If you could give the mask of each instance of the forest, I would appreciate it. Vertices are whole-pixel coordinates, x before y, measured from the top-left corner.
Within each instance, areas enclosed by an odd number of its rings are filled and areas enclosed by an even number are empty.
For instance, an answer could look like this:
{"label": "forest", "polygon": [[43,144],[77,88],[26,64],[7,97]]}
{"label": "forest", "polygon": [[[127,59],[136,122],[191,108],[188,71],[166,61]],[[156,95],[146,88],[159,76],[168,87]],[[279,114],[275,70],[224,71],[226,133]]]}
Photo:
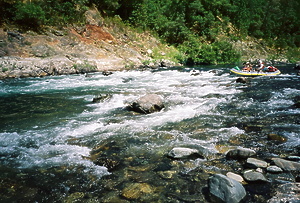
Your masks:
{"label": "forest", "polygon": [[17,25],[23,29],[38,30],[47,25],[56,26],[70,26],[76,24],[84,24],[84,13],[90,6],[96,6],[104,17],[110,17],[119,16],[126,25],[131,26],[143,31],[150,31],[157,35],[160,39],[166,43],[177,47],[183,54],[178,56],[178,60],[185,64],[211,64],[216,62],[220,64],[231,63],[238,61],[240,57],[240,53],[234,49],[231,42],[244,39],[248,36],[264,41],[270,47],[279,52],[292,53],[295,57],[290,57],[294,60],[299,60],[300,34],[300,4],[299,0],[187,0],[184,1],[180,0],[0,0],[0,25],[9,24]]}

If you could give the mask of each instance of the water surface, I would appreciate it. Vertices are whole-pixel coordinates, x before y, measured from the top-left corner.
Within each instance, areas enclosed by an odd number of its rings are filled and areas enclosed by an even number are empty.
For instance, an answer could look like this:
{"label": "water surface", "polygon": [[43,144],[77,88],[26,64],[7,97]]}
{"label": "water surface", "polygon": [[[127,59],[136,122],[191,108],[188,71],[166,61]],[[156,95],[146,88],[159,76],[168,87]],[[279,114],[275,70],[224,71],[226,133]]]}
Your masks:
{"label": "water surface", "polygon": [[[97,198],[107,185],[102,179],[114,173],[108,171],[107,167],[97,164],[89,159],[91,150],[111,141],[116,142],[122,152],[116,156],[131,163],[125,167],[151,166],[164,157],[172,147],[183,146],[206,149],[208,153],[217,153],[219,145],[237,146],[246,144],[250,147],[264,148],[275,154],[281,153],[295,155],[300,143],[300,110],[292,107],[300,92],[299,77],[290,66],[279,67],[282,74],[275,77],[262,77],[250,78],[248,84],[239,84],[235,82],[237,76],[231,75],[227,67],[196,67],[202,74],[192,77],[190,73],[191,68],[179,68],[139,71],[120,71],[106,77],[100,73],[90,74],[88,78],[84,75],[52,76],[53,77],[0,80],[0,164],[3,193],[0,199],[7,201],[18,200],[19,195],[23,200],[48,202],[64,200],[77,192],[91,195],[85,198]],[[126,103],[149,93],[154,93],[162,96],[165,102],[165,108],[160,112],[144,115],[131,112],[126,109]],[[287,142],[270,146],[261,146],[259,141],[252,138],[260,136],[265,139],[268,134],[276,134],[287,138]],[[99,103],[92,103],[93,98],[100,94],[111,94],[112,98]],[[153,172],[172,167],[163,163],[159,166],[153,167]],[[182,168],[182,172],[193,169],[202,163],[195,161],[193,165]],[[236,143],[230,141],[242,135],[244,139]],[[132,181],[125,178],[121,181],[128,182]],[[156,181],[143,177],[147,180]]]}

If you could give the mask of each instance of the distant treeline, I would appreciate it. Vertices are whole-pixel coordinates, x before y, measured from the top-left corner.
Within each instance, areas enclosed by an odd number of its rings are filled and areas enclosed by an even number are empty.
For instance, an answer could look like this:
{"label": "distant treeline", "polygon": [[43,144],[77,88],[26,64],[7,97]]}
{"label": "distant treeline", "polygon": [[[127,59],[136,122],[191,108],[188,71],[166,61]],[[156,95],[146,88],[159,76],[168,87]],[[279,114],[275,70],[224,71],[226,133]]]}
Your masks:
{"label": "distant treeline", "polygon": [[271,47],[278,50],[297,49],[300,47],[300,4],[299,0],[70,0],[0,0],[0,23],[14,23],[29,29],[37,29],[43,25],[63,25],[73,23],[83,23],[84,18],[83,14],[90,6],[95,5],[104,16],[110,17],[118,15],[125,22],[135,27],[153,31],[159,35],[165,42],[178,47],[184,54],[179,58],[182,62],[195,64],[196,63],[232,63],[237,61],[241,56],[234,50],[230,42],[245,38],[247,36],[251,36],[258,39],[262,39]]}

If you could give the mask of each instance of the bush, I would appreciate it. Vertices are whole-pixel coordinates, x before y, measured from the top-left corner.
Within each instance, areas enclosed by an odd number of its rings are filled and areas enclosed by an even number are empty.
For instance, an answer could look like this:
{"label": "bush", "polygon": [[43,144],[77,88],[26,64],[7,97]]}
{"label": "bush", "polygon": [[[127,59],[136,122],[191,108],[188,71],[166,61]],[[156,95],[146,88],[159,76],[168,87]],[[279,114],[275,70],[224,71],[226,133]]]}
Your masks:
{"label": "bush", "polygon": [[28,27],[32,29],[36,29],[36,28],[41,26],[42,25],[46,22],[45,12],[43,10],[41,6],[35,3],[31,3],[27,2],[28,3],[21,3],[21,2],[16,4],[16,13],[14,19],[17,23],[24,27]]}
{"label": "bush", "polygon": [[230,64],[238,62],[240,59],[240,54],[236,52],[230,43],[225,41],[217,41],[211,44],[202,43],[200,40],[195,37],[193,37],[189,39],[191,40],[186,41],[181,45],[179,47],[180,51],[184,53],[184,57],[180,58],[179,60],[183,63],[187,65],[202,64]]}

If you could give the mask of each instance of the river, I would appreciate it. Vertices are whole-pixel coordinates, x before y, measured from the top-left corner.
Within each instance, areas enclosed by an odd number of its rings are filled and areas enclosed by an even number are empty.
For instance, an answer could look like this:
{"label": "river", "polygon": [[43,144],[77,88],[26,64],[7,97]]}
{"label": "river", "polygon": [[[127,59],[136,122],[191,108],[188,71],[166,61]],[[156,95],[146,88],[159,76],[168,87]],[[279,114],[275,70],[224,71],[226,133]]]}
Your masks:
{"label": "river", "polygon": [[[205,149],[212,157],[219,153],[225,153],[226,149],[237,146],[243,146],[274,155],[299,155],[300,133],[300,109],[292,107],[296,97],[300,95],[300,85],[299,78],[291,66],[281,66],[282,75],[272,77],[260,77],[250,78],[247,84],[235,83],[237,76],[230,74],[228,67],[194,67],[202,73],[192,77],[190,73],[191,68],[178,68],[137,71],[120,71],[108,76],[97,73],[82,75],[53,76],[40,78],[29,78],[7,79],[0,81],[0,181],[0,202],[72,202],[76,200],[82,202],[123,202],[132,201],[123,194],[130,183],[149,183],[152,192],[143,191],[146,195],[138,200],[145,202],[184,202],[185,190],[176,188],[178,184],[189,184],[178,178],[168,179],[157,175],[161,171],[177,170],[182,174],[187,174],[203,164],[201,159],[179,163],[171,160],[166,164],[166,155],[173,147],[184,146]],[[161,112],[145,115],[126,110],[126,103],[148,93],[154,93],[162,96],[166,106]],[[105,154],[112,162],[116,160],[122,164],[111,170],[107,167],[117,163],[100,164],[91,160],[90,153],[96,148],[105,149]],[[108,94],[112,97],[99,103],[92,103],[93,98],[100,94]],[[280,143],[266,139],[272,133],[283,137],[287,140]],[[193,192],[193,196],[202,195],[202,190]],[[210,163],[207,168],[219,166]]]}

